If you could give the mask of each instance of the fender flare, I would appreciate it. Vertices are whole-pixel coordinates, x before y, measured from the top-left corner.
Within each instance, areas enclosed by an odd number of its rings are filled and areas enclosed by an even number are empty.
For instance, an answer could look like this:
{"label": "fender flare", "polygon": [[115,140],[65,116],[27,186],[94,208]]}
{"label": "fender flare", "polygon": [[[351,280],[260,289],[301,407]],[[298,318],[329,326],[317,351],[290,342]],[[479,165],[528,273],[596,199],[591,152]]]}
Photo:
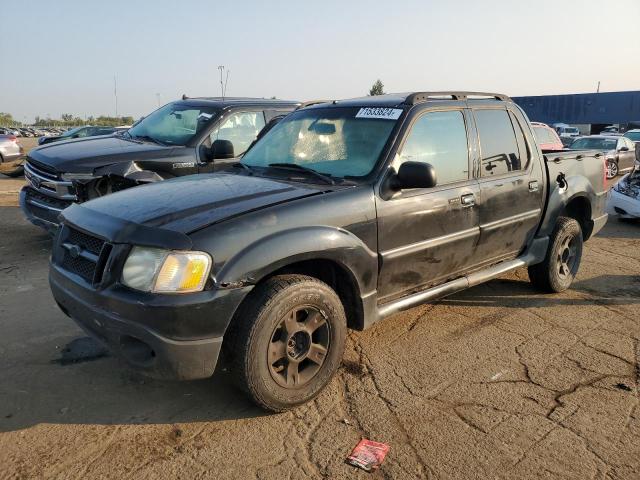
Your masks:
{"label": "fender flare", "polygon": [[[574,200],[581,197],[586,199],[592,206],[596,200],[597,195],[588,179],[581,175],[576,175],[565,178],[566,184],[566,189],[562,189],[555,183],[557,179],[550,179],[553,184],[546,211],[546,214],[537,236],[549,236],[552,232],[558,218],[565,211],[567,206]],[[588,221],[592,220],[590,215]]]}
{"label": "fender flare", "polygon": [[368,248],[359,238],[344,229],[326,226],[313,226],[278,232],[251,244],[226,262],[215,277],[215,283],[223,288],[248,284],[255,284],[267,276],[288,265],[307,260],[328,260],[336,263],[349,272],[355,283],[360,296],[364,296],[376,290],[377,284],[378,258],[377,253]]}

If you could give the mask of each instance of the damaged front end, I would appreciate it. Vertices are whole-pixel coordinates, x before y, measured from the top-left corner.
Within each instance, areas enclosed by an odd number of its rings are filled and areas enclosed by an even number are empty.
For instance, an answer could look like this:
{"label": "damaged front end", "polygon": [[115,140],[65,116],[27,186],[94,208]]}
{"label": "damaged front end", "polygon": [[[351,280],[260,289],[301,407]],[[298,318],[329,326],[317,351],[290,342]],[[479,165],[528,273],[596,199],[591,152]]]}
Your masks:
{"label": "damaged front end", "polygon": [[610,190],[607,209],[610,214],[618,215],[622,218],[640,218],[640,163],[636,162],[635,166],[633,171],[624,177]]}
{"label": "damaged front end", "polygon": [[66,179],[72,181],[75,188],[79,203],[143,184],[152,183],[164,180],[158,173],[140,168],[133,160],[132,162],[118,163],[105,166],[98,168],[91,174],[67,174],[62,176]]}

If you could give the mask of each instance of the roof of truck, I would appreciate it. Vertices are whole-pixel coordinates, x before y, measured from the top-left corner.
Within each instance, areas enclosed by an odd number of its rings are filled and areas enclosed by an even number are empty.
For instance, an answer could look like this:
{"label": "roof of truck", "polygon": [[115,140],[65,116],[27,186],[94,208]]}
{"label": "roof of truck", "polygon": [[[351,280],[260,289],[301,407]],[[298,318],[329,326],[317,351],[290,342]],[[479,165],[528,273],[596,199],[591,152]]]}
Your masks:
{"label": "roof of truck", "polygon": [[275,99],[256,98],[246,97],[188,97],[183,94],[182,100],[177,100],[194,104],[206,104],[222,108],[232,106],[255,105],[271,105],[276,106],[281,105],[296,106],[302,103],[298,101]]}
{"label": "roof of truck", "polygon": [[331,105],[340,106],[362,107],[365,106],[385,108],[411,106],[428,102],[448,102],[455,101],[464,102],[468,101],[477,102],[511,102],[512,100],[506,95],[495,93],[456,91],[439,91],[435,92],[416,92],[394,93],[381,95],[361,97],[341,100],[335,100],[325,103],[321,103],[310,106],[309,108],[320,107],[324,108]]}

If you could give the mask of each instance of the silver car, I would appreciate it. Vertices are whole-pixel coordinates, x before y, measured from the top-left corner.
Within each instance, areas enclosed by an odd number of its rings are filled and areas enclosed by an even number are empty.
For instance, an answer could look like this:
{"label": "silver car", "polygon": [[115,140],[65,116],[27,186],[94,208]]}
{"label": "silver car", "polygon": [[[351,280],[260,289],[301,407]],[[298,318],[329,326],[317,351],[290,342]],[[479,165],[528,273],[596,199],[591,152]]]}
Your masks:
{"label": "silver car", "polygon": [[17,136],[11,135],[0,135],[0,173],[12,177],[20,176],[23,172],[23,168],[22,163],[24,159],[24,149],[18,142]]}

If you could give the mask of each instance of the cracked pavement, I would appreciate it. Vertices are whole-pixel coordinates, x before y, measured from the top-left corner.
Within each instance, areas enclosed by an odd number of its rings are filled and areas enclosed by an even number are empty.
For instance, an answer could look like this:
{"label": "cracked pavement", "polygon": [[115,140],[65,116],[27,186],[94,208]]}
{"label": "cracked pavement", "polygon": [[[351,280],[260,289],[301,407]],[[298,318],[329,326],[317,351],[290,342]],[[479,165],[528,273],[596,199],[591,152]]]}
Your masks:
{"label": "cracked pavement", "polygon": [[[327,478],[450,479],[492,478],[637,479],[640,469],[640,398],[638,393],[640,345],[640,224],[611,220],[604,230],[586,244],[580,273],[570,292],[543,296],[530,287],[524,269],[454,296],[395,315],[364,332],[350,332],[343,366],[325,391],[313,402],[286,414],[270,415],[258,410],[231,386],[226,372],[220,371],[210,380],[186,383],[161,382],[140,377],[110,357],[64,366],[55,362],[64,346],[83,333],[55,307],[46,283],[49,239],[24,221],[16,207],[0,207],[0,329],[0,478],[164,478],[287,479]],[[390,444],[391,449],[380,471],[369,475],[343,463],[361,436]]]}

